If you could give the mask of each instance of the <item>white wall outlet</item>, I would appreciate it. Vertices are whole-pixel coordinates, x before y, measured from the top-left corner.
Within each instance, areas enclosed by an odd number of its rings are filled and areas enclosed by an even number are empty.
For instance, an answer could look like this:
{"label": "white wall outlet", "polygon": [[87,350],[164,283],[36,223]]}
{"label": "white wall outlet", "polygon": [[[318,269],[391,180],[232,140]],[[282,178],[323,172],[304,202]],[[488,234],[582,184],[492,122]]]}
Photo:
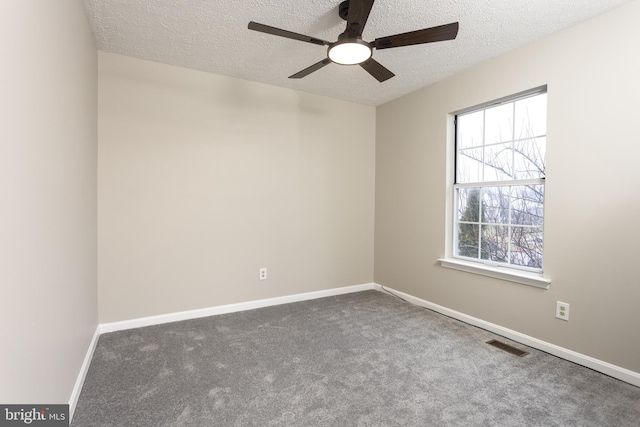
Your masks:
{"label": "white wall outlet", "polygon": [[556,312],[556,318],[567,321],[569,320],[569,315],[570,305],[567,303],[557,301]]}
{"label": "white wall outlet", "polygon": [[266,280],[267,278],[267,268],[260,268],[259,271],[259,280]]}

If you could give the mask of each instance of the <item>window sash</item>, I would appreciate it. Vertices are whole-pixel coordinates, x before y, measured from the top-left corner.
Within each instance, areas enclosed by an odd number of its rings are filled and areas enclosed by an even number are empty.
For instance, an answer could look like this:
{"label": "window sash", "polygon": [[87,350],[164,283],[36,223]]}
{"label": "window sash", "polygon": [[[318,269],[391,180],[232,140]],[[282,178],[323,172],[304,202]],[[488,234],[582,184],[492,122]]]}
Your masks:
{"label": "window sash", "polygon": [[[544,139],[546,141],[547,135],[546,131],[539,134],[531,134],[524,138],[516,135],[517,123],[516,104],[520,101],[542,95],[546,95],[547,91],[547,86],[545,85],[540,87],[471,107],[457,112],[454,117],[454,185],[463,184],[471,184],[476,181],[461,183],[459,178],[461,161],[460,157],[462,152],[477,150],[481,150],[481,160],[477,160],[480,168],[480,174],[479,179],[484,183],[487,166],[494,167],[487,158],[485,160],[486,149],[502,145],[515,147],[517,143],[524,141],[535,141]],[[487,126],[486,111],[500,106],[512,104],[512,111],[511,116],[513,120],[511,124],[511,135],[506,139],[499,141],[486,141]],[[458,126],[460,118],[469,115],[475,114],[482,112],[482,129],[481,144],[477,144],[468,146],[461,147],[459,139],[460,135]],[[516,152],[512,147],[512,152],[510,165],[514,168]],[[515,181],[523,181],[516,178],[509,177],[500,181],[506,182]],[[540,177],[535,179],[544,179],[544,175]],[[545,118],[545,130],[546,128],[546,116]]]}
{"label": "window sash", "polygon": [[[469,261],[496,267],[505,267],[529,272],[542,273],[544,264],[544,250],[541,251],[541,261],[542,267],[533,267],[514,264],[512,258],[512,233],[513,229],[529,229],[533,231],[537,230],[544,231],[544,198],[542,204],[543,211],[542,218],[542,224],[520,224],[512,222],[512,205],[513,197],[510,193],[508,204],[508,222],[494,222],[482,221],[482,205],[483,189],[487,187],[507,187],[527,185],[541,185],[544,192],[544,179],[538,179],[534,180],[506,181],[491,182],[489,186],[484,183],[477,183],[473,184],[469,183],[454,185],[453,234],[453,240],[452,257],[458,259]],[[483,240],[483,233],[482,231],[484,227],[503,227],[507,228],[507,262],[503,262],[482,258]],[[457,189],[472,188],[478,189],[480,199],[479,208],[478,221],[461,220],[459,217],[460,210],[458,204],[458,199]],[[460,224],[474,225],[478,227],[477,257],[464,256],[459,254],[459,228]],[[541,247],[544,248],[544,240]]]}

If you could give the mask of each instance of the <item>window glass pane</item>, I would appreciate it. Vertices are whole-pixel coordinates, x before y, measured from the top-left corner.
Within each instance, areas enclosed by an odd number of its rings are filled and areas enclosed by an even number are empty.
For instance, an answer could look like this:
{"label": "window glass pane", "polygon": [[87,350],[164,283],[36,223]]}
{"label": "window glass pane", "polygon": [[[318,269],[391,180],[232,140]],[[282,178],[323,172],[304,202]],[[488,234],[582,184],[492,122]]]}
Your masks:
{"label": "window glass pane", "polygon": [[540,185],[532,185],[528,186],[514,186],[512,190],[511,215],[511,220],[512,224],[537,226],[541,227],[543,224],[544,202],[544,186]]}
{"label": "window glass pane", "polygon": [[511,246],[511,263],[515,265],[537,268],[542,268],[542,252],[543,234],[541,228],[519,227],[512,227]]}
{"label": "window glass pane", "polygon": [[482,232],[481,255],[482,259],[498,262],[508,263],[508,258],[509,240],[508,227],[506,226],[482,225]]}
{"label": "window glass pane", "polygon": [[483,222],[491,223],[508,224],[509,222],[509,217],[510,187],[487,187],[482,190],[483,197],[482,200],[482,218]]}
{"label": "window glass pane", "polygon": [[458,213],[457,215],[458,221],[479,222],[480,214],[480,188],[461,188],[457,190],[457,209]]}
{"label": "window glass pane", "polygon": [[477,146],[481,146],[483,144],[484,124],[484,111],[479,111],[477,112],[458,116],[457,121],[457,140],[458,148],[465,148]]}
{"label": "window glass pane", "polygon": [[457,251],[456,255],[474,258],[478,258],[479,225],[475,224],[459,224],[458,227]]}
{"label": "window glass pane", "polygon": [[484,181],[499,181],[512,179],[513,169],[513,153],[511,149],[512,144],[510,143],[494,145],[485,147],[484,156]]}
{"label": "window glass pane", "polygon": [[513,175],[514,179],[537,179],[545,177],[546,169],[546,137],[532,139],[514,141],[514,160]]}
{"label": "window glass pane", "polygon": [[474,149],[470,149],[460,150],[458,153],[457,170],[458,168],[457,182],[462,183],[480,182],[482,179],[482,164],[483,148],[476,148]]}
{"label": "window glass pane", "polygon": [[545,136],[547,132],[547,93],[519,100],[515,104],[515,139],[539,137],[537,136]]}
{"label": "window glass pane", "polygon": [[513,103],[509,103],[493,107],[485,110],[485,144],[490,144],[509,141],[513,139]]}

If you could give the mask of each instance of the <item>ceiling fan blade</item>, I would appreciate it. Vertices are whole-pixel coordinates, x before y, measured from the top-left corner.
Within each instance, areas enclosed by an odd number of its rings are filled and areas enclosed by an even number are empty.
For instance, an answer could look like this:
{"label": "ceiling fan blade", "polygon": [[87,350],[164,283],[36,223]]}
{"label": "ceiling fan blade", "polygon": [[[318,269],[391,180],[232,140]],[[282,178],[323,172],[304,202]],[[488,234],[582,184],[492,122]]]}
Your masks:
{"label": "ceiling fan blade", "polygon": [[459,26],[458,22],[449,24],[395,35],[380,38],[376,38],[373,44],[376,49],[384,49],[419,44],[442,41],[455,39],[457,35]]}
{"label": "ceiling fan blade", "polygon": [[289,77],[289,78],[294,79],[299,79],[304,77],[314,72],[327,65],[332,61],[327,58],[326,58],[321,61],[306,68],[290,76]]}
{"label": "ceiling fan blade", "polygon": [[372,58],[369,59],[359,64],[363,68],[370,74],[380,82],[383,82],[395,76],[395,74],[379,63]]}
{"label": "ceiling fan blade", "polygon": [[330,42],[320,39],[285,30],[258,23],[251,21],[248,25],[248,29],[265,33],[301,41],[319,45],[329,45]]}
{"label": "ceiling fan blade", "polygon": [[367,20],[374,3],[374,0],[349,0],[349,5],[347,21],[347,29],[346,31],[350,37],[361,36]]}

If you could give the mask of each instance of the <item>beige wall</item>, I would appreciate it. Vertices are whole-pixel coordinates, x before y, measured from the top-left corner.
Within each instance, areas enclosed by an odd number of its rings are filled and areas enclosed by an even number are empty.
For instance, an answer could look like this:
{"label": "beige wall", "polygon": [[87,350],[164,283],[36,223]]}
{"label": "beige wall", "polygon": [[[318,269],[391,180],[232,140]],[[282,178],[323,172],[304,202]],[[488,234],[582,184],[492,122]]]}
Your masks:
{"label": "beige wall", "polygon": [[[100,322],[109,322],[371,282],[373,273],[373,249],[375,109],[320,96],[99,52],[99,286]],[[258,268],[268,267],[268,281],[258,281]]]}
{"label": "beige wall", "polygon": [[[470,69],[454,77],[377,108],[375,281],[427,300],[640,373],[640,343],[638,332],[640,324],[640,276],[636,267],[640,258],[640,228],[635,223],[640,216],[640,167],[640,135],[638,127],[640,95],[640,2],[635,1],[600,17]],[[445,220],[447,181],[447,113],[546,84],[548,85],[548,138],[545,234],[545,275],[552,279],[551,289],[544,290],[439,267],[436,260],[445,255]],[[554,319],[556,300],[571,303],[570,322]]]}
{"label": "beige wall", "polygon": [[0,180],[0,374],[0,403],[67,403],[97,324],[96,190],[97,142],[97,55],[81,0],[51,1],[22,0],[18,1],[0,1]]}

